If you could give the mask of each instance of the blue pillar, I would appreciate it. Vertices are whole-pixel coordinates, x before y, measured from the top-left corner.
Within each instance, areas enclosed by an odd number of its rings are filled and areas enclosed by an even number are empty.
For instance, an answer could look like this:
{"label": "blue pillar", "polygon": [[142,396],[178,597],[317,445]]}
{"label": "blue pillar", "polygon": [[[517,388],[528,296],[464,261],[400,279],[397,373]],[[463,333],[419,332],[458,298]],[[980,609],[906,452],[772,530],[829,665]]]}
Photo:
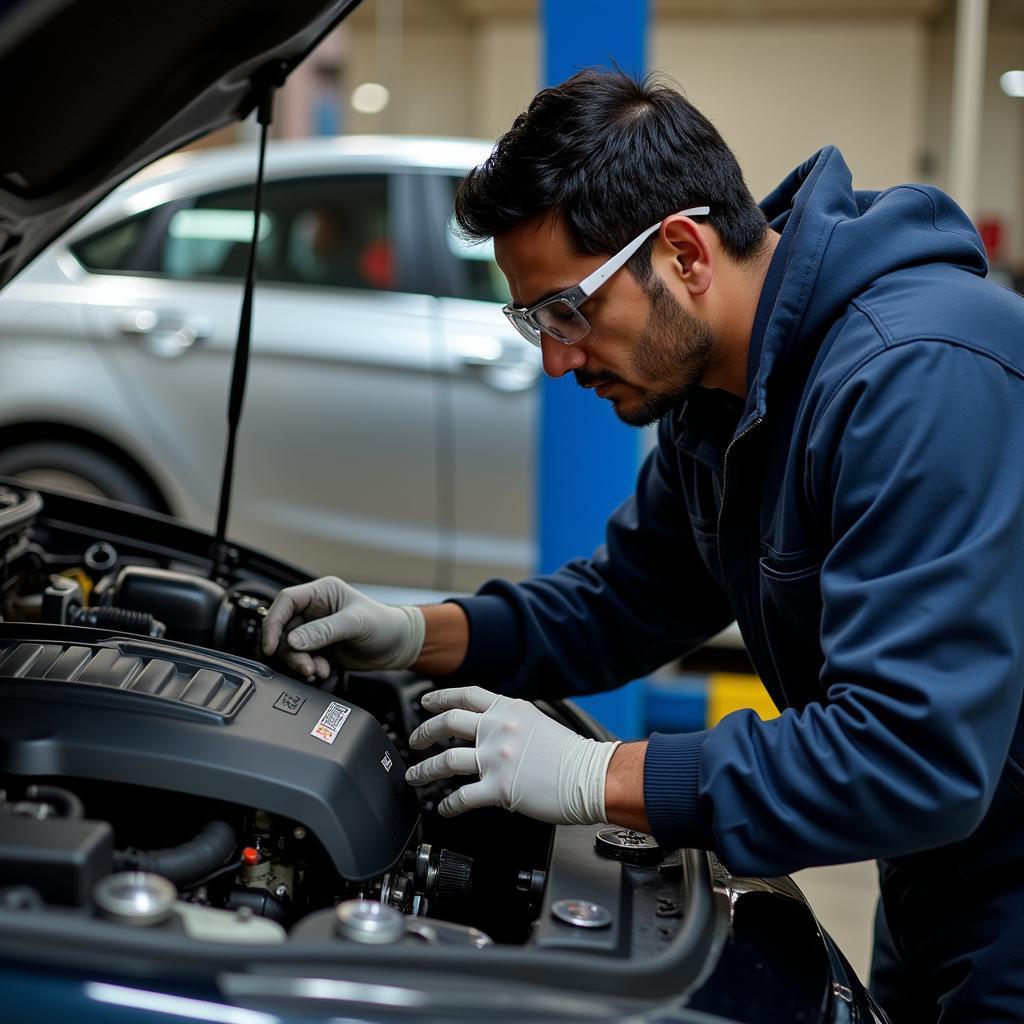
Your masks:
{"label": "blue pillar", "polygon": [[[608,515],[633,489],[640,456],[641,434],[616,419],[610,404],[579,388],[571,375],[558,380],[545,378],[542,383],[538,463],[538,531],[540,572],[550,572],[574,557],[590,554],[603,540],[603,528]],[[645,56],[648,0],[542,0],[544,86],[557,84],[584,67],[617,65],[629,73],[642,73],[646,65]],[[637,682],[615,691],[582,699],[579,704],[623,738],[634,738],[643,734],[643,683]]]}

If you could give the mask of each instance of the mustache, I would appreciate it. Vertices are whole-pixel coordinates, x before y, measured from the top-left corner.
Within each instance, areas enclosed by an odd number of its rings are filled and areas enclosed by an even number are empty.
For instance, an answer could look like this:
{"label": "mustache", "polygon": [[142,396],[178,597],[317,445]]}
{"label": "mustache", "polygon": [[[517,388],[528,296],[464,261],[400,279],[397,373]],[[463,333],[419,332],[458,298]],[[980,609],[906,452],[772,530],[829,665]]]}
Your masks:
{"label": "mustache", "polygon": [[582,369],[577,369],[573,371],[576,382],[582,388],[595,387],[602,384],[623,383],[622,378],[615,374],[607,371],[602,371],[592,372]]}

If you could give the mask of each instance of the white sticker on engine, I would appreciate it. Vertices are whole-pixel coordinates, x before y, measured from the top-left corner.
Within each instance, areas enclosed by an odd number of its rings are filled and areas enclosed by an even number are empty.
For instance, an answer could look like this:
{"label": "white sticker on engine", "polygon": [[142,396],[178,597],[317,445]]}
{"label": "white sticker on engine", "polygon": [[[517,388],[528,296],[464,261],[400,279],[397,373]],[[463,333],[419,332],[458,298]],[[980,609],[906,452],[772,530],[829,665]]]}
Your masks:
{"label": "white sticker on engine", "polygon": [[323,713],[315,727],[311,731],[311,735],[329,744],[333,744],[338,733],[345,723],[352,709],[339,703],[331,702]]}

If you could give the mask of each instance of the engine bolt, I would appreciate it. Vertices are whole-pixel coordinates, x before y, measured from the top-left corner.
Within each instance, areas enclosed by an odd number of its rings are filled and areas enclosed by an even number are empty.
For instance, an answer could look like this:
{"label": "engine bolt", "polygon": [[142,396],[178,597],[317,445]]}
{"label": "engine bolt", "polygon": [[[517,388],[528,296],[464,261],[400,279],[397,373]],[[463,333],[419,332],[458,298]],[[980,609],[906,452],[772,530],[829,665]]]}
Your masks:
{"label": "engine bolt", "polygon": [[297,826],[293,832],[293,837],[297,840],[301,840],[305,838],[307,833],[305,828],[301,826]]}
{"label": "engine bolt", "polygon": [[274,890],[274,895],[279,898],[284,898],[288,896],[288,890],[287,885],[281,884],[276,886]]}

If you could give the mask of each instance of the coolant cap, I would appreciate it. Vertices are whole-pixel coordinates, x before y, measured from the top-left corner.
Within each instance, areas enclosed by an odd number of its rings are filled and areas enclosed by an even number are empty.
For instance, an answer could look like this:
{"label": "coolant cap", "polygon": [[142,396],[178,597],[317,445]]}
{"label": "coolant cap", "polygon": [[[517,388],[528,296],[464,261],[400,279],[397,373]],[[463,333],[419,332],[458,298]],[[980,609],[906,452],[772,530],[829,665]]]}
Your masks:
{"label": "coolant cap", "polygon": [[169,880],[160,875],[146,872],[122,872],[107,876],[99,881],[93,889],[93,898],[103,916],[119,923],[144,926],[157,924],[169,918],[177,896],[177,890]]}
{"label": "coolant cap", "polygon": [[406,935],[405,918],[397,909],[375,901],[355,899],[342,902],[336,908],[337,923],[336,928],[337,934],[341,937],[366,944],[385,944],[397,942]]}

